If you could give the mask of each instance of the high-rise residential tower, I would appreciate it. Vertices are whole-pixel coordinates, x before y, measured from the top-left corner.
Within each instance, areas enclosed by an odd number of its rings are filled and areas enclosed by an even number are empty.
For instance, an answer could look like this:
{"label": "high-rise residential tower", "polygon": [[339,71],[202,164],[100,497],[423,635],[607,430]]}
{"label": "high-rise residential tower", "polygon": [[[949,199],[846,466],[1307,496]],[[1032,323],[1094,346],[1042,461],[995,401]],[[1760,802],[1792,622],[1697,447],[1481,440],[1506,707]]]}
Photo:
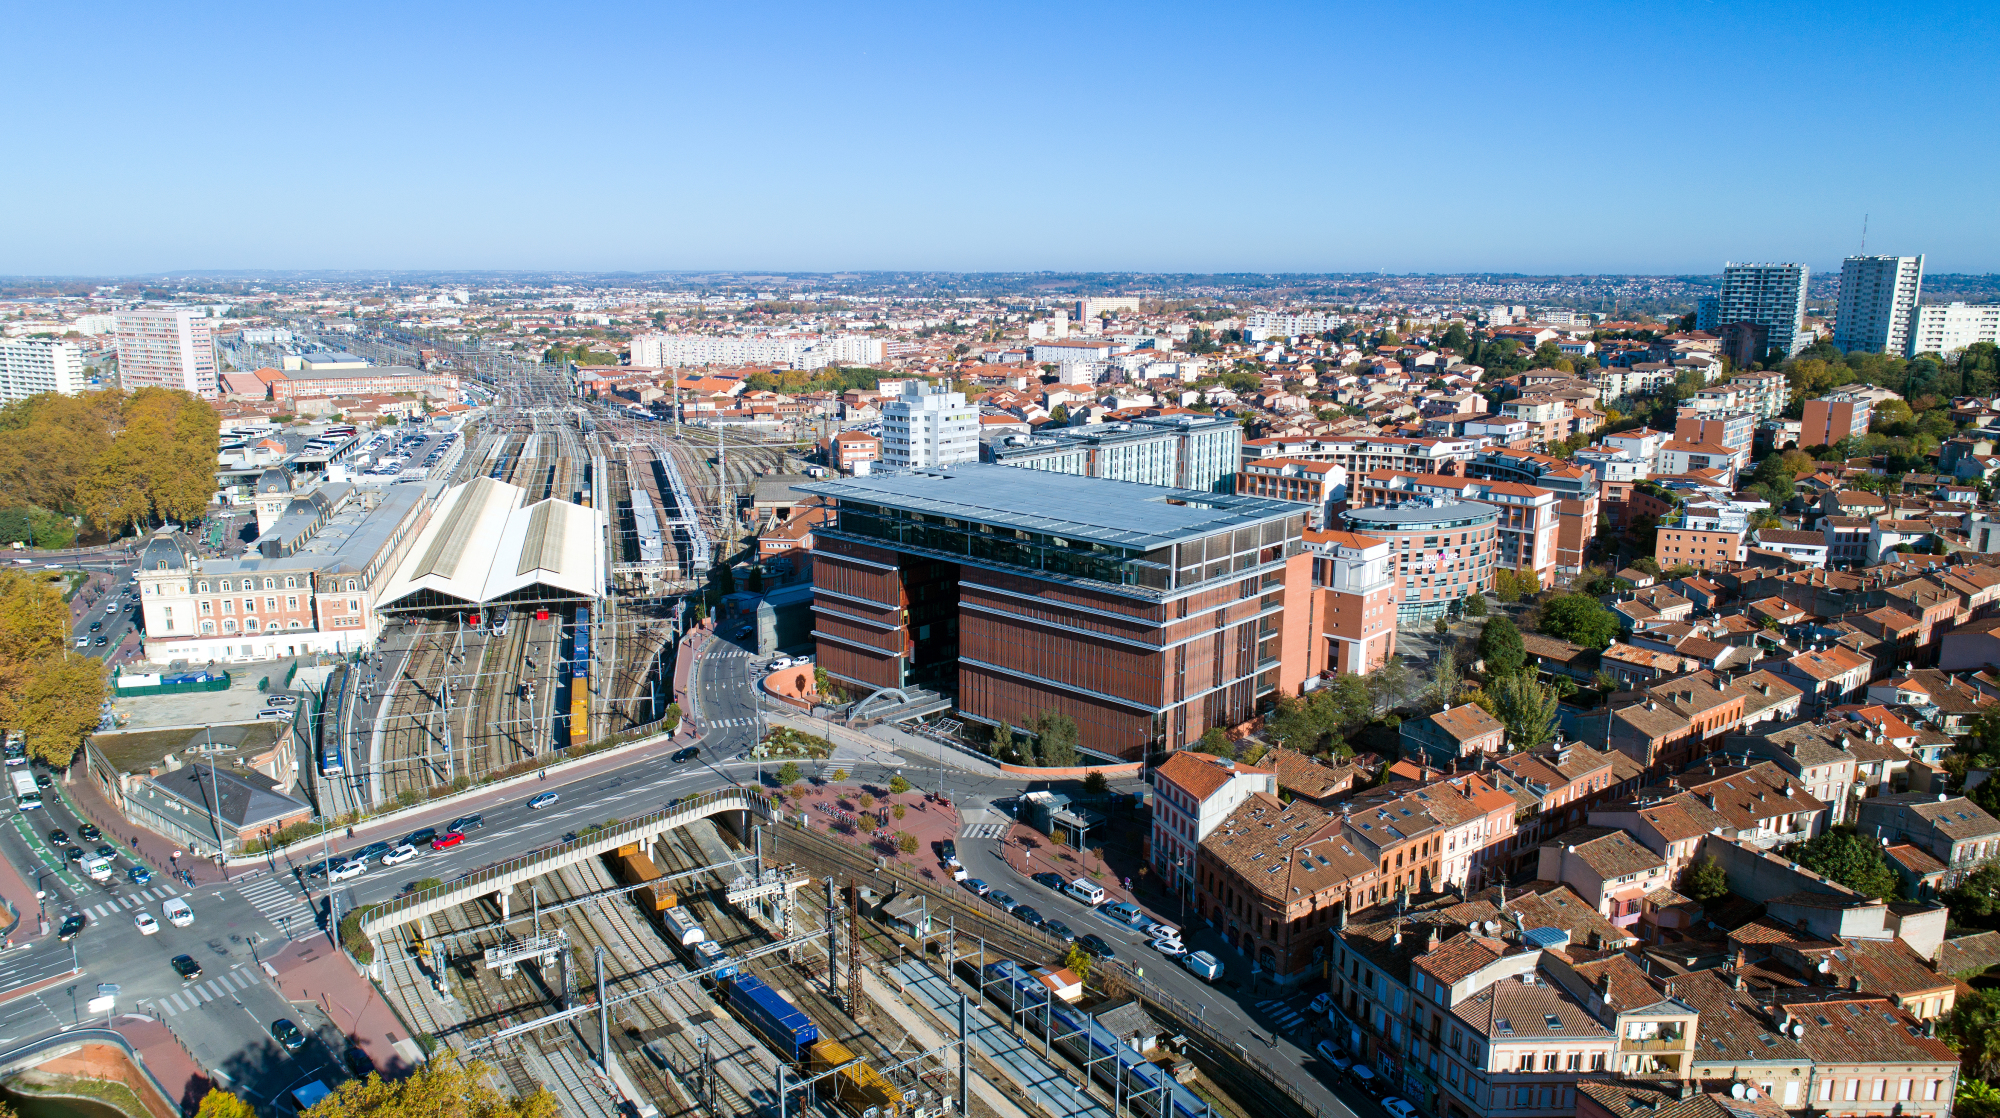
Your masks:
{"label": "high-rise residential tower", "polygon": [[1804,347],[1806,339],[1803,323],[1806,288],[1810,269],[1806,265],[1794,263],[1743,263],[1726,263],[1715,319],[1718,328],[1741,322],[1765,329],[1765,346],[1789,358]]}
{"label": "high-rise residential tower", "polygon": [[931,387],[926,382],[914,379],[906,382],[902,394],[882,404],[882,462],[888,466],[911,468],[935,467],[979,460],[979,409],[967,403],[964,394]]}
{"label": "high-rise residential tower", "polygon": [[1907,350],[1921,288],[1923,255],[1911,256],[1850,256],[1843,261],[1834,342],[1844,352],[1879,352],[1903,355]]}
{"label": "high-rise residential tower", "polygon": [[80,349],[76,343],[48,338],[0,338],[0,400],[16,400],[40,393],[76,394],[82,390],[86,381]]}
{"label": "high-rise residential tower", "polygon": [[127,391],[145,387],[180,389],[208,399],[218,395],[217,363],[211,323],[203,309],[183,307],[145,307],[115,312],[114,321],[121,384]]}

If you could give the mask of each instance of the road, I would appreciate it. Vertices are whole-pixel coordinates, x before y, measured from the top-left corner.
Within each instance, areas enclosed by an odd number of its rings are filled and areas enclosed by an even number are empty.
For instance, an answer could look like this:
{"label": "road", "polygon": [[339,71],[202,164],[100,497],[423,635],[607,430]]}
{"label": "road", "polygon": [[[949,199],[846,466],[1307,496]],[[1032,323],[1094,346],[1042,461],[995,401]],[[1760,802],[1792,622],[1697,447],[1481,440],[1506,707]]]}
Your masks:
{"label": "road", "polygon": [[[326,935],[329,899],[338,913],[391,898],[422,877],[450,878],[545,847],[586,825],[656,811],[676,797],[758,779],[759,766],[743,756],[758,735],[752,658],[742,646],[714,639],[693,673],[707,727],[698,758],[675,764],[668,745],[650,747],[642,758],[614,754],[577,775],[455,801],[420,823],[441,828],[458,816],[477,810],[484,820],[461,845],[391,868],[372,863],[358,878],[308,889],[299,872],[320,853],[272,858],[259,867],[231,869],[232,880],[186,892],[160,876],[146,886],[124,881],[125,859],[112,882],[68,884],[44,872],[52,924],[72,910],[86,913],[91,922],[73,943],[82,974],[45,992],[0,1004],[0,1041],[30,1039],[76,1022],[67,988],[76,984],[79,1007],[102,981],[120,985],[119,1006],[157,1015],[195,1050],[196,1058],[260,1100],[274,1099],[305,1076],[334,1075],[342,1051],[337,1033],[317,1037],[298,1053],[285,1052],[269,1038],[270,1022],[284,1015],[324,1034],[327,1021],[286,1004],[256,962],[291,939]],[[1173,995],[1201,1008],[1205,1022],[1287,1072],[1331,1115],[1380,1114],[1373,1104],[1349,1100],[1322,1082],[1297,1011],[1307,998],[1232,989],[1246,964],[1211,932],[1171,911],[1160,916],[1184,927],[1190,947],[1210,950],[1230,966],[1228,983],[1213,988],[1162,958],[1150,967],[1142,937],[1017,874],[998,856],[996,839],[962,838],[958,848],[970,872],[1081,932],[1094,931]],[[988,834],[1007,817],[995,804],[1027,791],[1028,782],[953,770],[949,777],[967,835]],[[76,834],[81,823],[56,796],[44,811],[29,813],[33,835],[0,827],[0,848],[33,879],[37,868],[67,868],[39,838],[55,826]],[[0,957],[0,990],[68,971],[71,947],[48,938]],[[157,916],[168,892],[184,896],[197,915],[193,926],[137,936],[132,918],[142,907]],[[934,758],[913,753],[893,760],[885,743],[875,759],[841,760],[850,771],[884,781],[899,768],[930,772]],[[379,827],[325,835],[324,849],[335,856],[375,840],[395,841],[418,824],[408,822],[391,833]],[[184,986],[168,962],[181,952],[193,955],[205,970],[200,980]],[[544,790],[558,794],[554,806],[532,811],[525,801]]]}

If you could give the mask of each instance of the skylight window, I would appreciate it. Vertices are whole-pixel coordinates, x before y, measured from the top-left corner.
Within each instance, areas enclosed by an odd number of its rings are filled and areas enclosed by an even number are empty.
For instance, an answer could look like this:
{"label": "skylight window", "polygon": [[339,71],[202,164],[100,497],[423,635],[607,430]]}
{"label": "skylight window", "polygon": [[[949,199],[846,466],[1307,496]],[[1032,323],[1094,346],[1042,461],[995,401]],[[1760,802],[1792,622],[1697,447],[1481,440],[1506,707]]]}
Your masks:
{"label": "skylight window", "polygon": [[1816,1015],[1816,1020],[1821,1027],[1831,1028],[1831,1021],[1823,1015]]}
{"label": "skylight window", "polygon": [[1502,1035],[1513,1035],[1513,1029],[1510,1021],[1507,1017],[1495,1018],[1495,1023],[1496,1031]]}
{"label": "skylight window", "polygon": [[1544,1017],[1545,1026],[1549,1029],[1555,1031],[1559,1031],[1563,1029],[1563,1024],[1559,1017],[1553,1014],[1545,1014]]}

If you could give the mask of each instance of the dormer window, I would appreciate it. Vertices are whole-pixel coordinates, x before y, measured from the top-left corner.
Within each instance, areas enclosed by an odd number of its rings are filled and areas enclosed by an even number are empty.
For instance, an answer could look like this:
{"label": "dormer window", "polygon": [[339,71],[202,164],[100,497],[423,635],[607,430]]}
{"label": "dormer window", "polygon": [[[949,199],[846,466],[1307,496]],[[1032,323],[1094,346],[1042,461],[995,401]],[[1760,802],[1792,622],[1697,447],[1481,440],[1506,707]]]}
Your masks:
{"label": "dormer window", "polygon": [[205,580],[199,583],[199,591],[203,593],[209,592],[209,583]]}
{"label": "dormer window", "polygon": [[225,579],[220,581],[219,587],[222,592],[228,592],[232,589],[230,580]]}

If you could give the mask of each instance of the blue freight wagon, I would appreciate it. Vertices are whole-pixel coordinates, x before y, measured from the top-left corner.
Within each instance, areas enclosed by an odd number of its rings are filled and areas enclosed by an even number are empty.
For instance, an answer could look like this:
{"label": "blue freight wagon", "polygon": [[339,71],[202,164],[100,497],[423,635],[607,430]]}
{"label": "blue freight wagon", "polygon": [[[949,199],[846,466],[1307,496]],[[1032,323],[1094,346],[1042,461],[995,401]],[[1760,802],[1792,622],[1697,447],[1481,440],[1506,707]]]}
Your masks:
{"label": "blue freight wagon", "polygon": [[573,650],[571,674],[572,678],[588,678],[591,644],[591,615],[589,607],[580,605],[576,608],[572,646]]}
{"label": "blue freight wagon", "polygon": [[808,1058],[808,1047],[818,1039],[817,1027],[807,1016],[756,976],[740,975],[727,983],[727,997],[746,1021],[785,1059],[799,1064]]}

